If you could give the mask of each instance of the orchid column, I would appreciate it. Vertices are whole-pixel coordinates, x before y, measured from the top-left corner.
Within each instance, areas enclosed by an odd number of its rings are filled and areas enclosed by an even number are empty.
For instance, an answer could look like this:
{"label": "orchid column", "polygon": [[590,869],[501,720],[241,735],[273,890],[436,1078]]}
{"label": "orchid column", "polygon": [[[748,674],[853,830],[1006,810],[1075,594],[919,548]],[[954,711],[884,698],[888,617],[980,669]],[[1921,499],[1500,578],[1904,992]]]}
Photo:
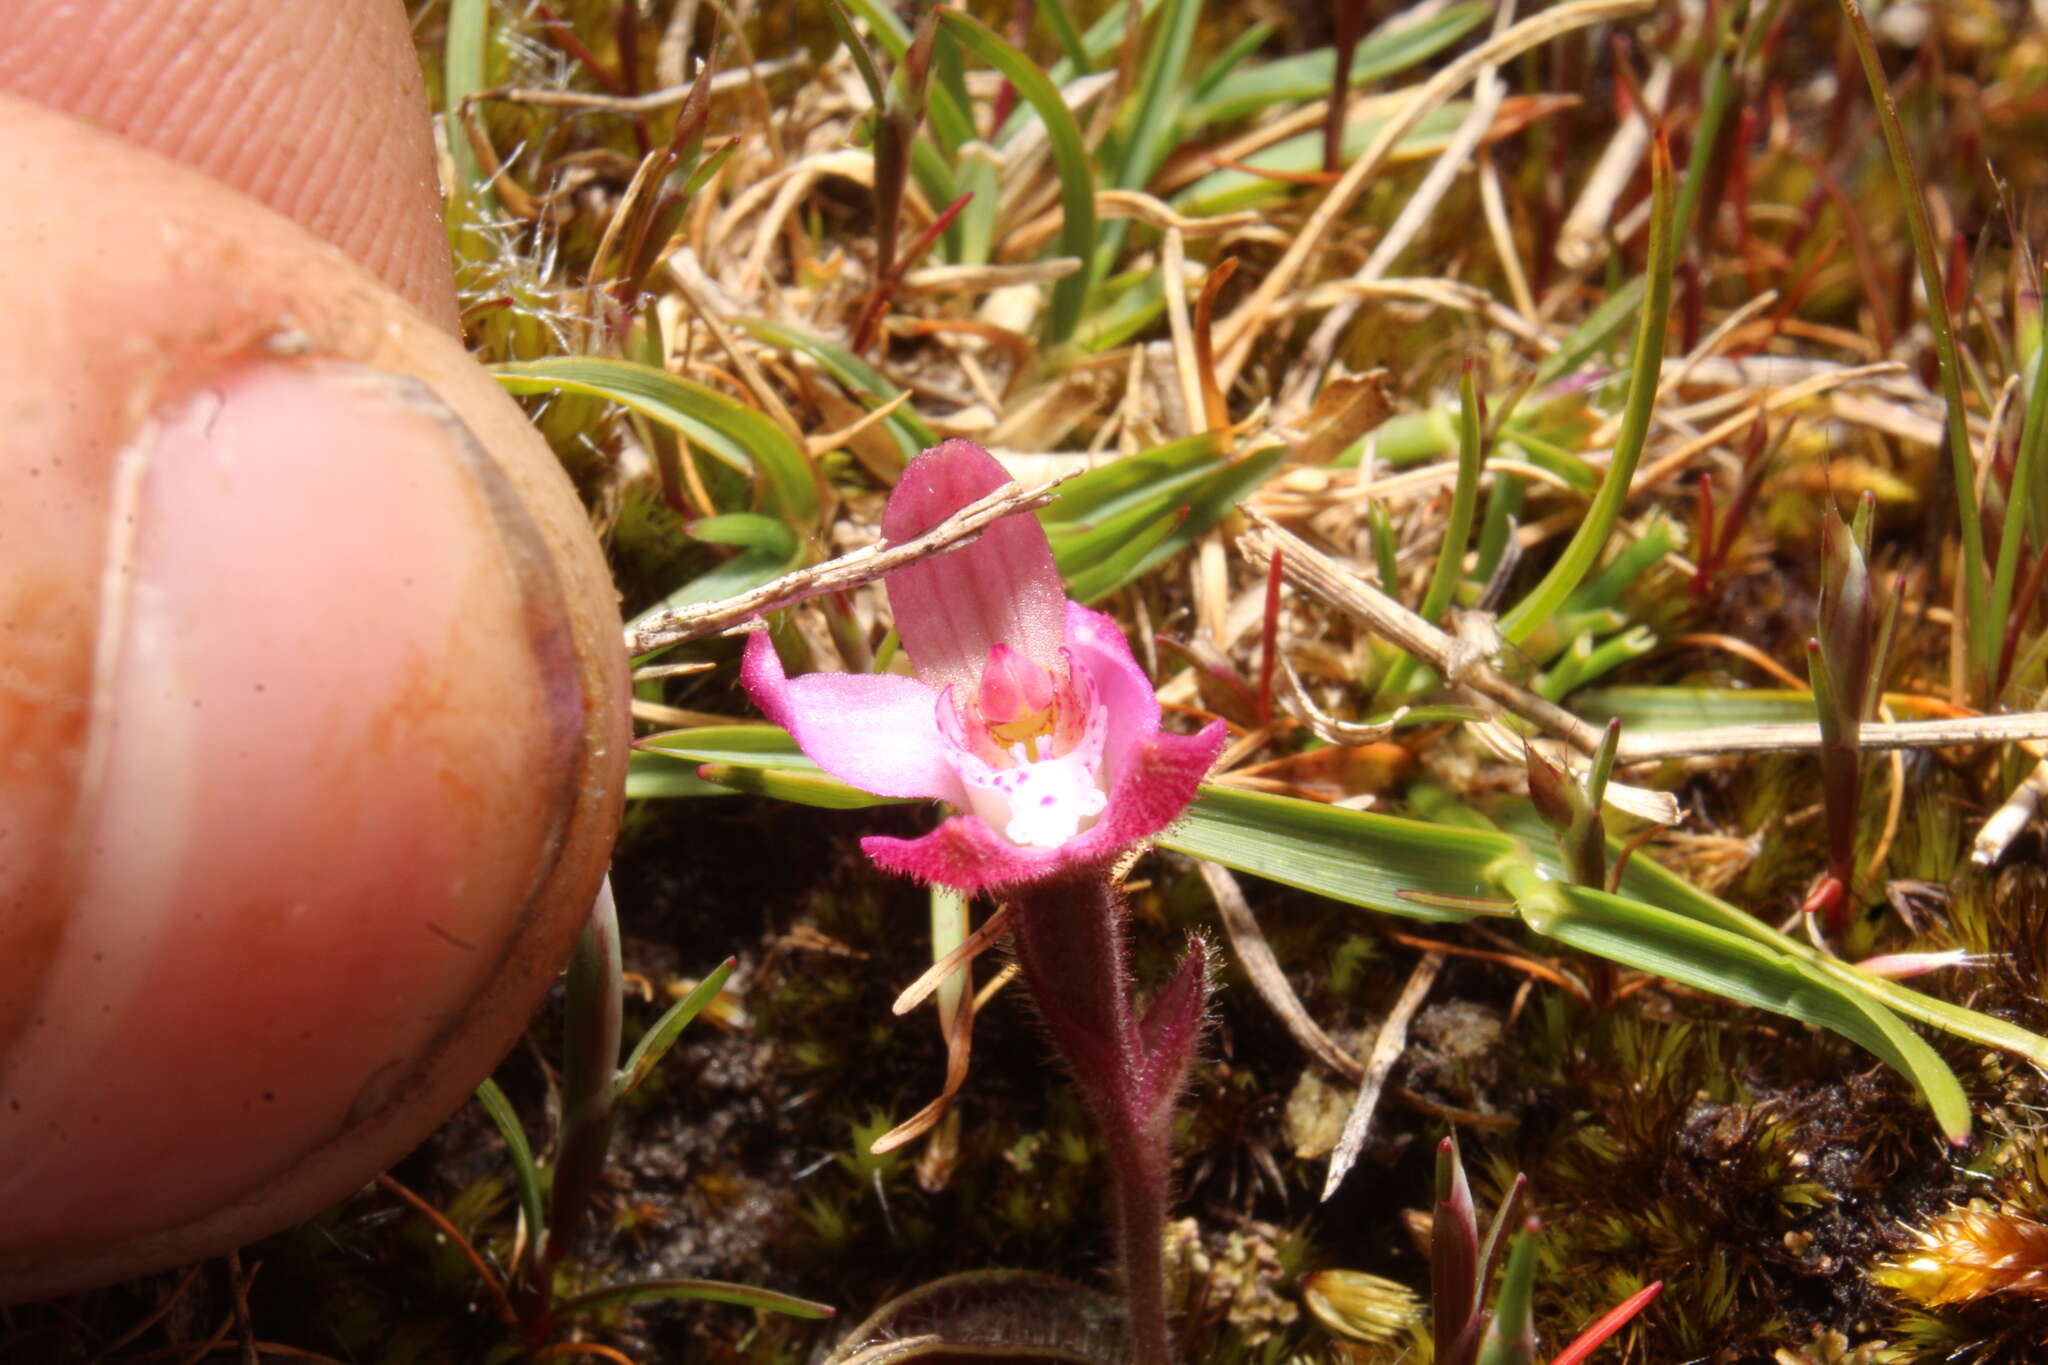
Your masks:
{"label": "orchid column", "polygon": [[[1051,1033],[1103,1131],[1117,1191],[1119,1240],[1138,1365],[1162,1365],[1174,1358],[1165,1310],[1161,1241],[1170,1185],[1170,1120],[1199,1036],[1206,995],[1205,955],[1199,941],[1142,1019],[1135,1012],[1126,944],[1126,907],[1112,877],[1118,859],[1184,813],[1225,739],[1220,721],[1191,737],[1164,732],[1156,696],[1114,620],[1065,599],[1046,536],[1034,517],[1018,514],[993,524],[973,543],[896,571],[885,580],[891,607],[915,676],[829,674],[787,678],[765,633],[750,639],[741,676],[756,703],[829,773],[876,795],[941,799],[959,812],[919,839],[867,838],[862,847],[882,867],[923,880],[1009,900],[1018,962]],[[956,439],[928,451],[907,468],[884,513],[883,534],[891,544],[909,541],[1009,481],[1001,466],[981,447]]]}

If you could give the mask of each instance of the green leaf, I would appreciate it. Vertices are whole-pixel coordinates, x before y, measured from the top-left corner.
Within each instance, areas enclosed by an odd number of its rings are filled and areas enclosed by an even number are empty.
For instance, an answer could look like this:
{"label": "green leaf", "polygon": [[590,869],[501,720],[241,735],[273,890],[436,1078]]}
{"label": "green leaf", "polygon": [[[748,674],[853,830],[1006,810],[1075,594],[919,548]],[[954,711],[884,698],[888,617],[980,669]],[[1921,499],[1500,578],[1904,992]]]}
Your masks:
{"label": "green leaf", "polygon": [[1668,322],[1676,247],[1673,219],[1672,175],[1662,143],[1654,148],[1646,296],[1639,316],[1631,366],[1630,386],[1620,431],[1601,487],[1564,551],[1536,587],[1499,619],[1500,634],[1511,643],[1520,644],[1551,618],[1597,561],[1621,512],[1646,441],[1660,377]]}
{"label": "green leaf", "polygon": [[[1247,72],[1268,69],[1273,63],[1248,66],[1275,31],[1274,24],[1259,20],[1248,26],[1209,61],[1192,85],[1190,98],[1192,105],[1198,108],[1231,79]],[[1183,120],[1183,136],[1191,125]]]}
{"label": "green leaf", "polygon": [[[929,84],[926,89],[926,110],[933,133],[948,153],[976,136],[973,119],[944,84]],[[897,16],[891,6],[876,0],[845,0],[847,7],[865,21],[876,41],[895,63],[901,63],[911,43],[912,32]],[[951,202],[952,195],[934,199],[939,204]]]}
{"label": "green leaf", "polygon": [[[1225,77],[1207,90],[1198,87],[1196,98],[1182,119],[1182,134],[1190,138],[1210,125],[1247,117],[1278,104],[1308,101],[1329,95],[1335,73],[1335,50],[1327,47],[1255,65],[1233,64]],[[1451,6],[1422,21],[1368,36],[1354,51],[1351,86],[1356,90],[1421,63],[1463,37],[1492,12],[1489,5],[1468,3]]]}
{"label": "green leaf", "polygon": [[1037,6],[1037,15],[1045,19],[1064,55],[1066,61],[1073,69],[1067,78],[1088,74],[1093,67],[1085,42],[1075,22],[1071,9],[1066,0],[1048,0]]}
{"label": "green leaf", "polygon": [[743,765],[724,763],[704,763],[698,769],[700,777],[743,794],[762,796],[823,809],[858,809],[881,805],[909,803],[907,798],[887,798],[861,791],[823,773],[791,771],[770,765]]}
{"label": "green leaf", "polygon": [[[1260,207],[1301,192],[1296,184],[1228,167],[1209,173],[1172,196],[1175,209],[1191,216],[1206,216]],[[1428,113],[1396,145],[1394,157],[1416,158],[1444,150],[1472,109],[1468,101],[1452,101]],[[1286,138],[1244,159],[1243,165],[1290,175],[1316,173],[1322,170],[1323,133],[1316,131]],[[1359,156],[1387,121],[1384,117],[1349,120],[1342,137],[1343,155],[1348,158]]]}
{"label": "green leaf", "polygon": [[1951,1142],[1966,1139],[1972,1126],[1968,1103],[1953,1073],[1929,1045],[1869,994],[1757,940],[1618,895],[1545,878],[1533,868],[1509,868],[1502,879],[1528,921],[1540,933],[1605,958],[1745,1004],[1830,1029],[1874,1053],[1916,1085]]}
{"label": "green leaf", "polygon": [[[1272,475],[1287,450],[1276,445],[1232,460],[1211,458],[1205,465],[1176,456],[1130,473],[1154,476],[1150,482],[1120,498],[1096,501],[1097,512],[1084,522],[1052,520],[1070,510],[1063,497],[1042,511],[1059,565],[1075,599],[1089,603],[1140,577],[1187,549]],[[1148,460],[1147,453],[1119,460],[1070,482],[1068,491],[1099,474]],[[1123,509],[1109,513],[1111,500]]]}
{"label": "green leaf", "polygon": [[643,738],[636,745],[637,751],[661,753],[699,763],[709,762],[774,767],[786,770],[820,772],[815,762],[801,752],[787,732],[779,726],[764,724],[734,724],[667,731]]}
{"label": "green leaf", "polygon": [[626,800],[661,799],[733,795],[732,789],[703,780],[697,773],[697,763],[637,748],[629,757],[625,791]]}
{"label": "green leaf", "polygon": [[1515,855],[1517,840],[1496,832],[1453,828],[1211,784],[1205,785],[1187,815],[1160,838],[1161,846],[1333,899],[1407,917],[1431,920],[1465,920],[1470,915],[1404,898],[1403,891],[1462,898],[1484,898],[1499,894],[1486,870],[1498,860]]}
{"label": "green leaf", "polygon": [[1637,276],[1612,294],[1588,315],[1538,368],[1535,378],[1535,387],[1548,385],[1572,373],[1587,363],[1640,310],[1647,287],[1647,277]]}
{"label": "green leaf", "polygon": [[489,0],[451,0],[447,13],[443,65],[443,107],[449,152],[453,163],[458,196],[481,200],[488,206],[495,198],[486,186],[468,136],[462,109],[464,99],[486,87],[485,66],[490,27]]}
{"label": "green leaf", "polygon": [[622,1097],[637,1089],[673,1046],[683,1031],[719,993],[736,968],[736,959],[729,957],[670,1008],[642,1035],[619,1070],[616,1089],[617,1096]]}
{"label": "green leaf", "polygon": [[1114,180],[1118,188],[1143,189],[1166,158],[1175,138],[1175,115],[1183,100],[1182,75],[1202,10],[1199,0],[1168,0],[1146,52],[1135,90],[1136,106],[1129,116],[1124,151]]}
{"label": "green leaf", "polygon": [[679,431],[721,459],[760,477],[766,483],[761,510],[785,516],[807,533],[821,515],[816,473],[797,443],[772,421],[719,391],[650,366],[594,357],[560,357],[537,361],[504,363],[490,368],[502,386],[514,394],[536,394],[560,390],[604,398]]}
{"label": "green leaf", "polygon": [[828,809],[852,809],[905,802],[864,792],[826,774],[797,749],[789,734],[776,725],[744,724],[669,731],[639,740],[635,753],[653,753],[692,765],[695,777],[716,789],[769,797]]}
{"label": "green leaf", "polygon": [[1627,733],[1643,734],[1691,731],[1737,725],[1811,722],[1815,716],[1810,692],[1790,689],[1736,689],[1666,686],[1618,686],[1582,691],[1575,699],[1574,710],[1589,721],[1602,722],[1613,717],[1621,720]]}
{"label": "green leaf", "polygon": [[1537,1260],[1536,1220],[1530,1219],[1513,1237],[1494,1310],[1478,1352],[1477,1365],[1533,1365],[1535,1341],[1532,1311]]}
{"label": "green leaf", "polygon": [[518,1115],[494,1079],[486,1077],[476,1089],[476,1097],[500,1133],[512,1163],[519,1202],[526,1224],[526,1236],[530,1243],[545,1230],[543,1190],[531,1148]]}
{"label": "green leaf", "polygon": [[623,1304],[668,1299],[711,1301],[810,1319],[832,1318],[837,1310],[817,1302],[762,1289],[720,1281],[693,1279],[658,1279],[617,1284],[561,1302],[554,1310],[557,1317],[568,1318]]}
{"label": "green leaf", "polygon": [[[856,398],[865,401],[871,410],[897,397],[903,391],[846,347],[793,326],[760,318],[737,319],[737,325],[761,341],[810,356]],[[907,460],[925,449],[938,444],[941,438],[908,404],[884,420]]]}
{"label": "green leaf", "polygon": [[[1063,212],[1060,239],[1060,252],[1089,264],[1094,258],[1097,234],[1092,166],[1078,127],[1057,88],[1033,62],[989,28],[961,11],[948,8],[938,11],[942,28],[1003,74],[1043,120],[1060,185]],[[1085,269],[1055,282],[1044,334],[1048,344],[1058,345],[1070,340],[1080,320],[1090,272]]]}
{"label": "green leaf", "polygon": [[878,111],[886,104],[885,86],[881,75],[866,45],[852,25],[851,17],[841,0],[826,0],[825,7],[828,19],[853,61],[869,93],[873,107]]}
{"label": "green leaf", "polygon": [[738,595],[797,568],[803,559],[803,544],[786,523],[774,518],[746,512],[703,518],[685,527],[686,534],[703,543],[742,546],[743,551],[695,577],[628,621],[629,631],[662,613]]}

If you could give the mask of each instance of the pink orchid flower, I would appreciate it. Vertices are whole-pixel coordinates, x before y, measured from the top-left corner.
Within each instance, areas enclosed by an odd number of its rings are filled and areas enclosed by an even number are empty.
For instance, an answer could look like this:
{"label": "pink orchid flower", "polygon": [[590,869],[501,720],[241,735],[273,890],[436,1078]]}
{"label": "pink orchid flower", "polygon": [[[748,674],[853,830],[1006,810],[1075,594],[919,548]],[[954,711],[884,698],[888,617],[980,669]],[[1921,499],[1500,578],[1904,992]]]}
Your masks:
{"label": "pink orchid flower", "polygon": [[[971,893],[1103,868],[1131,846],[1160,832],[1186,809],[1226,739],[1221,721],[1190,737],[1163,731],[1157,697],[1115,621],[1065,598],[1046,535],[1034,516],[1019,513],[992,525],[973,543],[896,571],[885,582],[897,629],[916,674],[815,674],[789,679],[766,633],[754,634],[746,648],[741,681],[758,706],[830,775],[879,796],[941,799],[961,813],[918,839],[867,837],[862,849],[886,869]],[[907,542],[1009,481],[999,462],[971,441],[949,440],[911,462],[885,508],[882,529],[888,543]]]}

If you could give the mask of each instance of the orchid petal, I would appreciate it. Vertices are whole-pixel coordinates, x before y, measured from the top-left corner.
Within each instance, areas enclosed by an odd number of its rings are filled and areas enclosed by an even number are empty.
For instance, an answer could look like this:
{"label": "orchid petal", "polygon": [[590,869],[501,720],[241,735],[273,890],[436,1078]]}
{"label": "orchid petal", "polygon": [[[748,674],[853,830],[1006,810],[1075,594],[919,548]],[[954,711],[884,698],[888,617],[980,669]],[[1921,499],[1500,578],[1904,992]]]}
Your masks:
{"label": "orchid petal", "polygon": [[1156,835],[1183,815],[1227,739],[1227,729],[1219,720],[1192,737],[1160,732],[1134,746],[1117,778],[1100,819],[1080,836],[1052,850],[1021,847],[1005,838],[979,817],[968,815],[947,820],[929,834],[912,841],[876,835],[863,840],[862,849],[881,867],[922,881],[940,883],[971,894],[1095,867],[1107,867],[1128,847]]}
{"label": "orchid petal", "polygon": [[1132,745],[1160,730],[1160,710],[1152,684],[1134,658],[1122,629],[1113,618],[1069,602],[1066,607],[1064,626],[1067,647],[1094,684],[1098,704],[1110,720],[1104,750],[1110,772],[1119,772]]}
{"label": "orchid petal", "polygon": [[1226,743],[1227,727],[1217,720],[1191,737],[1161,731],[1138,742],[1113,771],[1107,806],[1100,819],[1076,844],[1098,843],[1110,857],[1130,845],[1153,837],[1183,816]]}
{"label": "orchid petal", "polygon": [[830,774],[865,791],[882,796],[940,799],[959,806],[966,803],[966,792],[938,726],[939,693],[918,681],[892,674],[810,674],[789,680],[767,631],[748,638],[740,678],[749,695],[769,718],[789,731],[800,748]]}
{"label": "orchid petal", "polygon": [[1067,855],[1073,844],[1057,850],[1030,849],[1011,843],[977,816],[961,816],[946,820],[929,834],[910,840],[874,835],[863,839],[861,849],[881,868],[927,883],[942,884],[968,894],[1046,878],[1070,867]]}
{"label": "orchid petal", "polygon": [[[973,689],[994,646],[1004,644],[1044,668],[1057,663],[1066,601],[1047,537],[1034,515],[1007,516],[987,527],[973,543],[889,573],[887,591],[897,629],[919,679],[935,686],[957,685]],[[977,444],[956,438],[929,450],[909,464],[885,507],[881,529],[886,542],[899,545],[932,529],[954,513],[1011,481],[1001,465]]]}

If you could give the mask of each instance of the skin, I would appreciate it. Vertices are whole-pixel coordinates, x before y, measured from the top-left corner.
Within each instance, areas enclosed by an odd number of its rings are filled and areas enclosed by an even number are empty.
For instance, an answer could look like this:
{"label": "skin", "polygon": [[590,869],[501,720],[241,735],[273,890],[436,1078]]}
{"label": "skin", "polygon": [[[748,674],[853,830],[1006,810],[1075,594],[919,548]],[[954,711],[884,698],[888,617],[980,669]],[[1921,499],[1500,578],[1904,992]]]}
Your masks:
{"label": "skin", "polygon": [[0,0],[0,261],[0,278],[0,756],[0,1244],[0,1301],[28,1298],[219,1252],[317,1211],[398,1157],[456,1108],[515,1040],[579,931],[615,833],[628,737],[616,597],[580,507],[545,443],[459,345],[425,109],[402,7],[379,0],[103,0],[75,5]]}

